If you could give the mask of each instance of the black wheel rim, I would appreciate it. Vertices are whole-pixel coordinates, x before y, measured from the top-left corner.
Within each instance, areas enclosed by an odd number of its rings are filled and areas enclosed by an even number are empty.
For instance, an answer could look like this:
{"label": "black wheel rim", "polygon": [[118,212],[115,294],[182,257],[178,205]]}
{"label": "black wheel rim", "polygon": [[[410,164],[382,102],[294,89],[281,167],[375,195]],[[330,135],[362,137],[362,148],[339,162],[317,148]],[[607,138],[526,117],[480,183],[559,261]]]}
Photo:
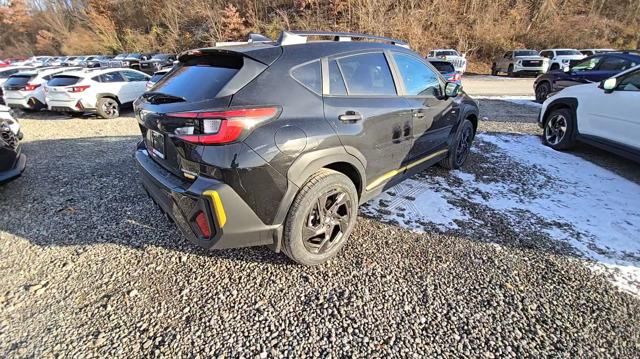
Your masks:
{"label": "black wheel rim", "polygon": [[536,92],[537,98],[538,100],[542,101],[546,100],[547,94],[548,96],[549,91],[546,84],[542,84],[544,85],[540,85],[536,88]]}
{"label": "black wheel rim", "polygon": [[556,114],[551,117],[547,122],[545,127],[544,134],[546,142],[552,145],[556,145],[560,143],[564,138],[566,134],[567,128],[567,120],[564,116],[560,114]]}
{"label": "black wheel rim", "polygon": [[323,254],[328,252],[342,242],[348,230],[352,215],[351,200],[350,196],[345,192],[339,189],[333,189],[318,197],[307,215],[302,231],[302,236],[305,247],[309,252],[316,254]]}
{"label": "black wheel rim", "polygon": [[109,117],[117,117],[119,113],[118,106],[117,102],[116,102],[112,100],[108,100],[110,101],[105,101],[102,106],[102,108],[105,114]]}
{"label": "black wheel rim", "polygon": [[466,159],[468,155],[471,145],[473,138],[473,130],[469,127],[465,127],[462,132],[461,136],[456,149],[456,155],[455,159],[458,166],[462,166]]}

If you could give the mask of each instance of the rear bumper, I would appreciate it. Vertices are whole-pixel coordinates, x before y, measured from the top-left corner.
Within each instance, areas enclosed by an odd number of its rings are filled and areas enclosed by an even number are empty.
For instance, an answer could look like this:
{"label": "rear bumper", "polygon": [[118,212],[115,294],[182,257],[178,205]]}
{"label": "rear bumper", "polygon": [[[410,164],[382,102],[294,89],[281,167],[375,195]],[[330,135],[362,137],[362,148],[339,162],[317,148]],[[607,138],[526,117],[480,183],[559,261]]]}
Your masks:
{"label": "rear bumper", "polygon": [[[135,157],[142,184],[147,193],[151,198],[176,224],[185,237],[196,245],[208,249],[231,248],[274,244],[280,232],[280,225],[265,225],[255,213],[231,187],[221,182],[200,176],[193,182],[184,181],[163,168],[150,158],[144,146],[139,146],[135,153]],[[211,238],[204,238],[196,225],[195,216],[202,211],[206,216],[211,232]],[[211,194],[215,191],[217,199]]]}
{"label": "rear bumper", "polygon": [[[49,99],[47,102],[47,106],[48,110],[56,112],[90,112],[95,111],[95,108],[79,99],[67,100],[55,100]],[[80,102],[82,106],[79,109],[78,102]]]}
{"label": "rear bumper", "polygon": [[0,170],[0,184],[7,182],[14,179],[18,177],[22,174],[26,167],[26,155],[19,153],[12,168],[3,172]]}
{"label": "rear bumper", "polygon": [[28,98],[5,98],[5,104],[11,108],[26,109],[41,109],[47,107],[44,103],[33,97]]}

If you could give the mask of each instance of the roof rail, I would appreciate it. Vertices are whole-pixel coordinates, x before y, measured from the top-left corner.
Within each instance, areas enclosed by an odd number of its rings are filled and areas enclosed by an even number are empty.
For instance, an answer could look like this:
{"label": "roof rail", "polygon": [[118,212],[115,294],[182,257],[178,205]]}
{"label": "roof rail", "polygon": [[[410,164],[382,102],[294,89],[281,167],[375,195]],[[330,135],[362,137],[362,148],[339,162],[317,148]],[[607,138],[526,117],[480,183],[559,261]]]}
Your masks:
{"label": "roof rail", "polygon": [[313,36],[332,37],[334,41],[351,41],[354,39],[358,39],[375,40],[375,41],[388,43],[406,48],[409,48],[409,44],[403,41],[391,38],[379,36],[362,34],[360,33],[338,32],[316,31],[283,31],[277,41],[278,44],[282,46],[307,43],[308,41],[308,37]]}

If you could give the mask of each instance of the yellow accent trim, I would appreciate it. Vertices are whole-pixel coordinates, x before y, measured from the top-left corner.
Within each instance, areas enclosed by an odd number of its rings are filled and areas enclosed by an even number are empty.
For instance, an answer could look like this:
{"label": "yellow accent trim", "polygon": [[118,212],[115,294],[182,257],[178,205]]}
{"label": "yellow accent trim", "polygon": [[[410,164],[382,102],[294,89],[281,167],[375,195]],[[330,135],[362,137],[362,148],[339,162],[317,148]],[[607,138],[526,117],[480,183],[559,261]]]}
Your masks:
{"label": "yellow accent trim", "polygon": [[227,220],[225,211],[220,197],[217,191],[212,190],[208,190],[203,193],[203,195],[210,197],[212,201],[213,205],[213,209],[215,214],[218,221],[219,227],[222,228],[225,224]]}
{"label": "yellow accent trim", "polygon": [[377,187],[397,175],[404,172],[425,162],[431,159],[440,155],[448,152],[448,149],[443,149],[422,158],[407,165],[394,170],[388,172],[371,182],[366,188],[367,191]]}

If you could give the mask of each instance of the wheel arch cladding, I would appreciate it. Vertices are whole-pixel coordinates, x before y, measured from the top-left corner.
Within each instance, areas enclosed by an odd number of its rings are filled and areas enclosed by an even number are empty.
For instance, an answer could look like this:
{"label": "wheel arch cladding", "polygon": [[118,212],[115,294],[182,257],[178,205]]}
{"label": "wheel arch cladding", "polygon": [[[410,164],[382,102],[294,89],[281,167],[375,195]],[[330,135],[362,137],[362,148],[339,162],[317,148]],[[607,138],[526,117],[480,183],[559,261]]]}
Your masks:
{"label": "wheel arch cladding", "polygon": [[344,148],[328,148],[301,155],[292,165],[289,170],[289,179],[300,188],[314,173],[323,168],[332,169],[345,175],[353,181],[360,197],[364,187],[364,167],[357,158],[345,152]]}
{"label": "wheel arch cladding", "polygon": [[478,124],[478,116],[476,113],[470,112],[465,115],[465,119],[469,120],[472,124],[474,129],[474,133],[477,132]]}
{"label": "wheel arch cladding", "polygon": [[103,98],[111,98],[115,100],[120,105],[121,105],[121,101],[119,99],[117,95],[109,93],[100,93],[96,95],[96,100],[99,100]]}
{"label": "wheel arch cladding", "polygon": [[576,117],[576,113],[578,105],[578,102],[576,98],[558,98],[553,101],[548,105],[544,114],[543,121],[543,125],[545,125],[550,113],[556,109],[565,108],[569,109],[572,113],[575,121]]}

